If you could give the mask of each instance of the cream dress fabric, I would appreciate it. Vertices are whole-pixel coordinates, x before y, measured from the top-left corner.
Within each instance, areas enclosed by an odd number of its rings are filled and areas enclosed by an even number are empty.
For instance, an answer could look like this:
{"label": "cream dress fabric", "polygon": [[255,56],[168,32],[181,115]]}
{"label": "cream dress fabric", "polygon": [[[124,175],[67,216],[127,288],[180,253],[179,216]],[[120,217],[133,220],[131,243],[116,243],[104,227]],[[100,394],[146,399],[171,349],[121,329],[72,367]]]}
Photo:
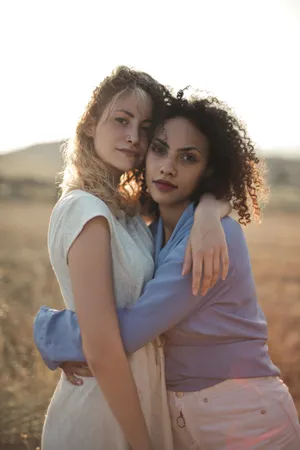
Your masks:
{"label": "cream dress fabric", "polygon": [[[122,307],[135,303],[139,297],[145,283],[152,278],[154,269],[152,237],[149,231],[140,217],[129,218],[124,215],[118,220],[112,215],[107,205],[98,198],[81,190],[75,190],[58,201],[51,216],[48,239],[50,258],[67,308],[75,310],[67,261],[67,254],[72,244],[87,222],[97,216],[106,216],[110,229],[114,287],[117,306]],[[42,450],[129,450],[129,446],[102,393],[94,378],[85,378],[82,386],[74,386],[68,382],[63,373],[48,408],[42,436]],[[129,357],[130,363],[138,390],[143,411],[151,436],[154,450],[173,450],[172,435],[165,383],[163,350],[158,341],[148,344]]]}

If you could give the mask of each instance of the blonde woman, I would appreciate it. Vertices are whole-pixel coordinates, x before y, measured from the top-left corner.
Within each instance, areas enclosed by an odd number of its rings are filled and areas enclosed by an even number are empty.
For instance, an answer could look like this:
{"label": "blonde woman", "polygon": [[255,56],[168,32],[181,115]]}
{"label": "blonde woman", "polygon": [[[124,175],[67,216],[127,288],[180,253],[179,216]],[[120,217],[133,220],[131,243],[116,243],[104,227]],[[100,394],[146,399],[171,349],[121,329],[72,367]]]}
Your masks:
{"label": "blonde woman", "polygon": [[[165,383],[163,351],[158,340],[143,347],[129,357],[125,353],[120,335],[116,309],[134,304],[141,294],[143,287],[153,276],[154,263],[152,237],[145,224],[138,215],[130,195],[130,189],[120,182],[122,175],[132,173],[126,180],[138,186],[139,180],[134,171],[143,163],[148,146],[148,138],[152,115],[157,113],[164,103],[165,89],[148,75],[121,67],[103,81],[95,91],[77,126],[75,138],[66,155],[66,165],[62,187],[64,193],[52,212],[49,230],[49,248],[50,258],[67,308],[76,311],[80,327],[84,353],[94,378],[88,378],[79,389],[69,383],[65,375],[61,377],[50,404],[43,430],[42,443],[43,450],[100,450],[146,450],[151,449],[172,450],[173,446]],[[227,261],[223,241],[221,247],[215,246],[216,250],[222,249],[225,272]],[[210,267],[206,266],[207,288],[210,283],[209,278],[213,275]],[[216,239],[223,240],[216,232]]]}

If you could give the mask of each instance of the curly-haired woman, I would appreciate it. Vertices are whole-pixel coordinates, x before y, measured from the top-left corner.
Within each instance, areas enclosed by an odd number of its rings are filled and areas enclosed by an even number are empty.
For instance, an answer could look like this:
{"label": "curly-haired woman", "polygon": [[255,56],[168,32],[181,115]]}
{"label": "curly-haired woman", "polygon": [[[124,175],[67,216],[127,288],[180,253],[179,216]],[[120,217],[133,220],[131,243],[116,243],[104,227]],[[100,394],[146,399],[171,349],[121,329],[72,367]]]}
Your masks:
{"label": "curly-haired woman", "polygon": [[[153,224],[156,247],[155,257],[156,271],[153,280],[148,282],[142,295],[134,305],[118,310],[122,339],[127,352],[131,354],[163,334],[166,366],[166,382],[176,450],[193,449],[217,450],[274,449],[296,450],[300,448],[300,428],[294,404],[288,389],[279,378],[279,369],[271,362],[267,345],[267,326],[264,315],[258,303],[247,248],[241,226],[231,218],[223,218],[222,223],[227,241],[230,262],[228,277],[224,280],[220,279],[205,295],[192,296],[190,275],[182,277],[181,270],[186,244],[192,227],[195,207],[202,194],[207,192],[232,201],[241,223],[248,224],[252,216],[260,217],[260,200],[265,189],[254,147],[243,126],[226,107],[214,98],[184,100],[180,96],[168,106],[163,125],[158,127],[148,152],[146,162],[146,174],[143,189],[145,195],[151,196],[157,219]],[[45,321],[42,333],[52,344],[38,344],[43,354],[57,363],[67,360],[66,355],[71,354],[74,361],[84,361],[76,315],[71,312],[46,311],[41,312],[40,321]],[[54,329],[56,334],[64,335],[65,342],[60,349],[53,335]],[[72,373],[83,373],[72,364],[64,366],[68,376]]]}
{"label": "curly-haired woman", "polygon": [[[148,343],[128,358],[123,347],[117,317],[116,306],[123,307],[134,304],[141,294],[144,284],[152,278],[154,269],[152,236],[146,225],[136,213],[129,188],[131,184],[136,189],[140,182],[141,172],[137,170],[143,161],[148,147],[148,136],[151,120],[164,104],[167,91],[147,74],[121,67],[99,85],[78,124],[74,141],[69,146],[66,153],[66,164],[62,186],[63,194],[52,213],[49,230],[49,253],[67,308],[77,312],[82,338],[84,354],[95,378],[91,378],[78,390],[62,376],[49,406],[42,436],[42,450],[56,449],[73,450],[126,450],[130,447],[134,450],[160,449],[171,450],[173,445],[165,382],[163,352],[158,339],[156,343]],[[220,219],[212,214],[210,223],[220,223]],[[209,201],[199,210],[208,212]],[[127,173],[126,190],[121,176]]]}

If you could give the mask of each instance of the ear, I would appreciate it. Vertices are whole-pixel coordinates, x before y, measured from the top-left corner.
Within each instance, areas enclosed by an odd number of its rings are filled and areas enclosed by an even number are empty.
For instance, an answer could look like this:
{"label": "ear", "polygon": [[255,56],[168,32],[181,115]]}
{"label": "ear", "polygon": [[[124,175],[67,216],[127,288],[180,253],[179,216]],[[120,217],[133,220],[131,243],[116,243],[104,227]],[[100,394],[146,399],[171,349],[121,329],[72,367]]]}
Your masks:
{"label": "ear", "polygon": [[86,125],[86,127],[85,132],[88,137],[94,137],[95,135],[96,128],[97,124],[95,120],[96,119],[90,119],[90,120]]}

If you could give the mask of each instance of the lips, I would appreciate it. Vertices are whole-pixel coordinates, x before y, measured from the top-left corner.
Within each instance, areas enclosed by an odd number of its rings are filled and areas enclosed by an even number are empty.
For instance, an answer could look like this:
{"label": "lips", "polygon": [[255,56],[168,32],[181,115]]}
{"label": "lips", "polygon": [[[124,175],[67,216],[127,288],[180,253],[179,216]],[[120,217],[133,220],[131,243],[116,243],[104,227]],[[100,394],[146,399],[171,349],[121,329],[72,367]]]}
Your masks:
{"label": "lips", "polygon": [[138,152],[137,152],[133,150],[127,149],[123,148],[125,149],[119,149],[117,150],[131,157],[135,157],[134,158],[138,157]]}
{"label": "lips", "polygon": [[157,188],[159,190],[163,192],[169,192],[174,190],[177,189],[177,186],[165,180],[155,180],[153,182]]}

